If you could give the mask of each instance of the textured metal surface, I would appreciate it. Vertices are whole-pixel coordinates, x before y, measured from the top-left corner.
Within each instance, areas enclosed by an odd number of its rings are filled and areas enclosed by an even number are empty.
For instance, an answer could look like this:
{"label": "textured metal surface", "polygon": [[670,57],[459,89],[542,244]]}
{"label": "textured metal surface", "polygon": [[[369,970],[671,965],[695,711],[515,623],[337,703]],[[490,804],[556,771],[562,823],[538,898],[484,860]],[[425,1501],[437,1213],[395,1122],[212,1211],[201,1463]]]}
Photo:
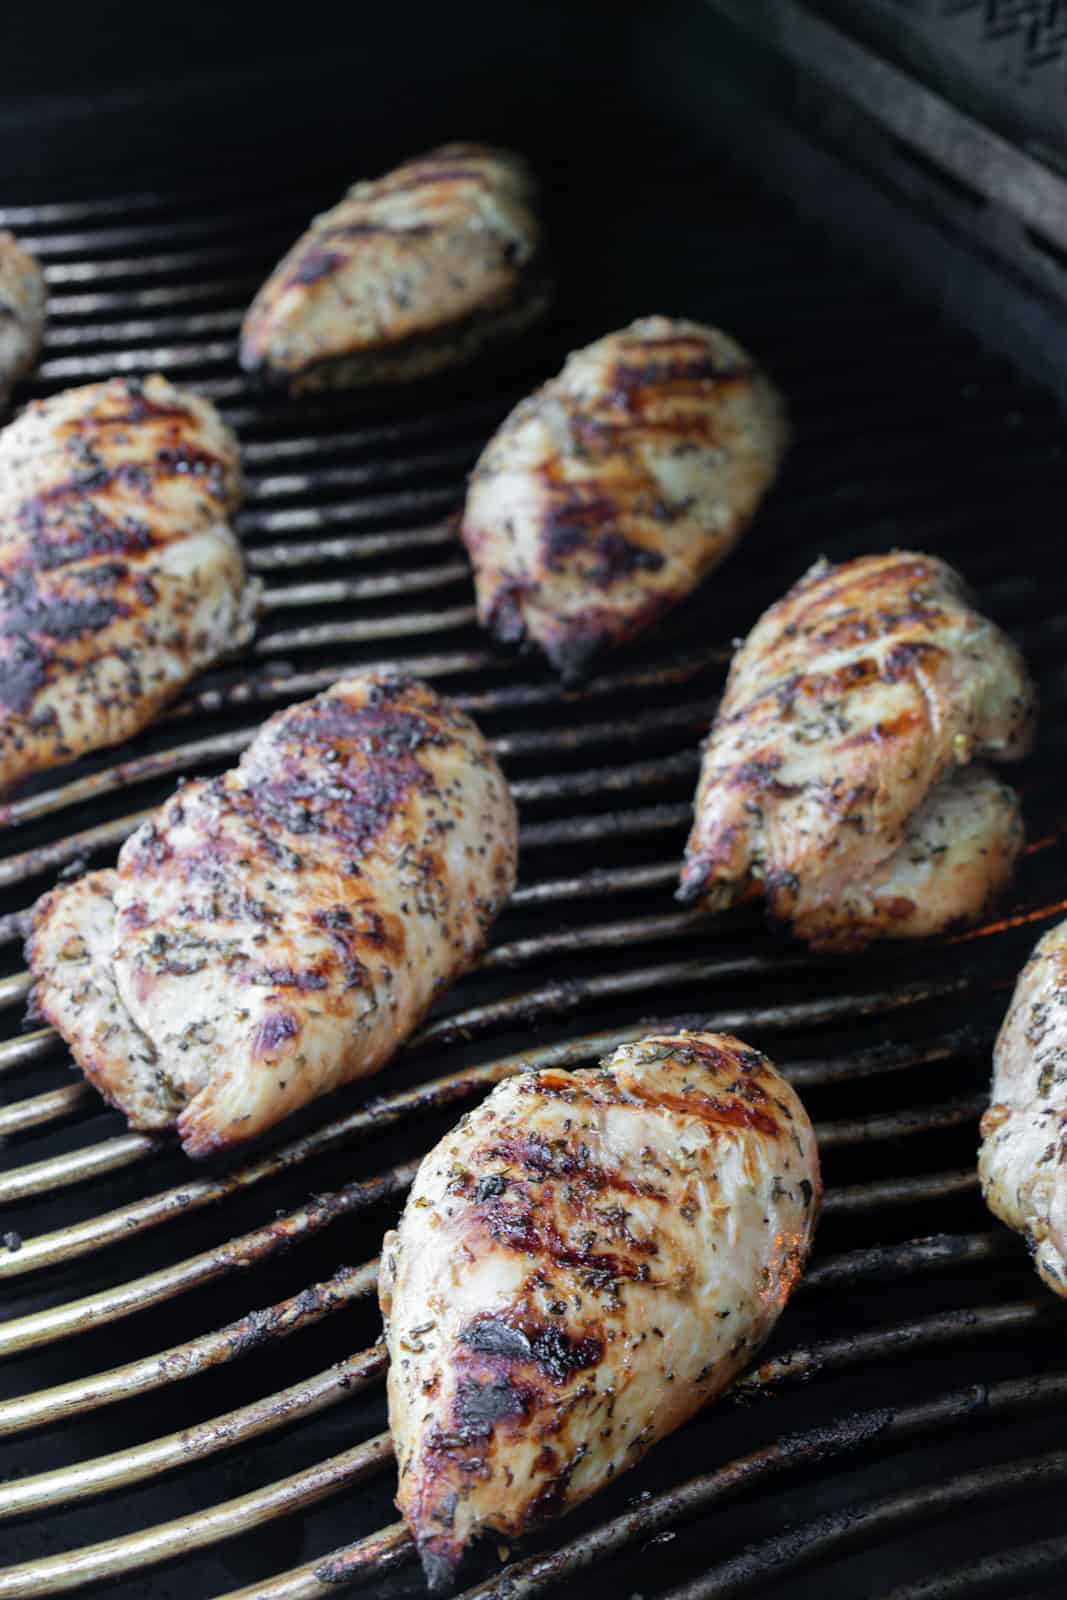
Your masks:
{"label": "textured metal surface", "polygon": [[[1039,1289],[1018,1242],[992,1225],[978,1198],[973,1156],[993,1034],[1024,952],[1067,900],[1059,767],[1065,731],[1058,517],[1067,459],[1054,407],[924,310],[718,171],[669,169],[592,195],[563,169],[549,174],[567,288],[553,324],[491,367],[396,395],[293,404],[254,393],[235,372],[231,351],[242,305],[280,243],[336,186],[320,173],[301,196],[150,196],[7,212],[47,261],[54,300],[40,392],[114,371],[166,370],[216,395],[241,433],[251,489],[241,528],[271,599],[256,648],[206,679],[131,744],[38,779],[0,810],[0,1596],[88,1593],[295,1600],[365,1583],[386,1596],[420,1592],[407,1534],[395,1526],[373,1293],[375,1254],[420,1152],[496,1080],[534,1065],[584,1063],[653,1025],[720,1024],[767,1048],[802,1091],[818,1123],[829,1187],[812,1271],[759,1364],[726,1399],[584,1512],[500,1564],[490,1547],[469,1574],[483,1600],[548,1592],[805,1595],[816,1569],[822,1595],[1053,1592],[1067,1560],[1048,1523],[1066,1472],[1055,1423],[1067,1396],[1062,1307]],[[125,833],[185,775],[223,770],[266,714],[358,665],[417,670],[470,709],[495,743],[522,809],[522,883],[485,956],[381,1078],[312,1107],[245,1156],[194,1169],[167,1142],[129,1133],[75,1077],[49,1029],[21,1030],[25,909],[63,871],[110,861]],[[751,910],[709,921],[671,904],[702,733],[713,710],[733,638],[819,553],[841,557],[907,542],[954,559],[1030,654],[1044,695],[1040,753],[1020,770],[1031,844],[1003,912],[971,936],[835,962],[771,937]],[[655,637],[616,657],[582,689],[565,693],[536,661],[495,655],[471,625],[471,585],[448,528],[467,466],[507,406],[576,344],[635,314],[659,308],[721,321],[762,355],[791,398],[796,442],[780,486],[735,558]]]}

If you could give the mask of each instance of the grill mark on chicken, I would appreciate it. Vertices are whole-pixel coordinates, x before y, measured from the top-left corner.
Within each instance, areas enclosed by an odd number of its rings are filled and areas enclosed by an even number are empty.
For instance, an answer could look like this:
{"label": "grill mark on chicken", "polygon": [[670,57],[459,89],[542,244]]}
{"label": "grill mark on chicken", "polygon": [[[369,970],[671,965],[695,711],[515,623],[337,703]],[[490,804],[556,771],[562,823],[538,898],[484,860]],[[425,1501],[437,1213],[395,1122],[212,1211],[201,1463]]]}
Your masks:
{"label": "grill mark on chicken", "polygon": [[47,679],[47,661],[44,650],[31,639],[15,638],[2,643],[7,647],[0,655],[0,705],[12,712],[22,715],[29,713]]}
{"label": "grill mark on chicken", "polygon": [[288,275],[287,282],[293,285],[312,285],[332,275],[343,262],[345,258],[340,252],[316,248],[307,252]]}
{"label": "grill mark on chicken", "polygon": [[117,521],[100,507],[89,503],[75,512],[76,522],[66,515],[61,519],[48,519],[38,504],[30,501],[16,513],[16,520],[31,538],[15,554],[8,570],[28,569],[47,573],[92,557],[139,555],[172,536],[168,530],[162,541],[157,540],[147,523],[127,515]]}
{"label": "grill mark on chicken", "polygon": [[252,1048],[253,1058],[268,1057],[276,1053],[282,1045],[297,1037],[301,1030],[300,1020],[290,1012],[281,1011],[269,1014],[256,1030]]}
{"label": "grill mark on chicken", "polygon": [[489,185],[484,173],[474,168],[448,165],[442,162],[423,165],[416,162],[403,171],[403,176],[391,175],[382,181],[387,192],[391,194],[400,193],[417,188],[451,182],[469,184],[487,190]]}
{"label": "grill mark on chicken", "polygon": [[[594,1249],[592,1241],[577,1245],[568,1244],[552,1222],[536,1220],[532,1209],[513,1209],[510,1204],[488,1202],[483,1217],[485,1230],[493,1242],[509,1251],[550,1262],[553,1266],[573,1269],[578,1283],[586,1290],[615,1292],[620,1283],[629,1280],[644,1282],[649,1279],[651,1270],[647,1261],[632,1261],[620,1254]],[[654,1241],[628,1239],[627,1244],[632,1251],[655,1255],[659,1248]],[[578,1206],[573,1209],[580,1215],[585,1208]]]}
{"label": "grill mark on chicken", "polygon": [[922,727],[929,727],[930,717],[913,710],[905,710],[889,721],[875,723],[863,731],[843,738],[838,745],[839,750],[850,750],[871,743],[878,744],[891,742]]}
{"label": "grill mark on chicken", "polygon": [[[752,378],[757,373],[752,363],[737,363],[728,366],[716,365],[702,350],[690,356],[683,354],[668,360],[641,360],[642,346],[635,346],[635,363],[618,362],[612,369],[613,387],[624,392],[627,404],[633,404],[635,393],[639,409],[641,392],[666,386],[684,388],[694,384],[722,385]],[[648,341],[654,349],[657,342],[666,345],[671,341]]]}
{"label": "grill mark on chicken", "polygon": [[459,1342],[477,1354],[501,1357],[508,1362],[531,1365],[556,1385],[562,1385],[576,1372],[595,1365],[601,1360],[604,1350],[603,1340],[592,1335],[574,1339],[557,1326],[551,1324],[536,1326],[516,1326],[487,1315],[469,1323],[458,1335]]}
{"label": "grill mark on chicken", "polygon": [[[116,617],[128,614],[128,608],[114,597],[43,594],[33,573],[20,572],[4,579],[0,588],[0,629],[36,634],[58,641],[70,641],[101,629]],[[125,566],[112,564],[69,574],[76,581],[89,588],[114,584],[128,575]]]}
{"label": "grill mark on chicken", "polygon": [[932,667],[945,658],[945,651],[939,646],[929,641],[917,640],[905,640],[893,645],[886,653],[882,666],[882,677],[885,682],[894,683],[907,676],[913,676],[916,668]]}
{"label": "grill mark on chicken", "polygon": [[[657,1094],[650,1103],[702,1120],[713,1126],[725,1125],[751,1129],[776,1140],[782,1132],[778,1119],[758,1106],[734,1100],[728,1101],[694,1092],[677,1095]],[[639,1099],[645,1098],[638,1089],[633,1091]]]}
{"label": "grill mark on chicken", "polygon": [[[859,563],[847,562],[835,569],[820,561],[791,591],[790,621],[782,630],[778,638],[782,641],[813,631],[812,619],[829,612],[845,598],[861,597],[869,592],[891,591],[894,586],[930,581],[929,558],[894,560],[884,558],[868,572],[855,571]],[[911,624],[938,624],[944,621],[944,615],[921,590],[911,589],[907,596],[907,604],[893,611],[874,608],[871,621],[876,636],[882,636],[899,627]],[[843,618],[832,618],[831,627],[858,625],[857,606],[851,605]],[[832,643],[832,635],[819,634],[819,642]],[[840,582],[829,576],[835,572],[841,575]]]}
{"label": "grill mark on chicken", "polygon": [[[488,1156],[539,1181],[566,1177],[574,1182],[574,1194],[596,1194],[606,1189],[644,1198],[663,1199],[665,1193],[651,1181],[631,1179],[615,1170],[594,1164],[587,1146],[581,1144],[572,1151],[563,1140],[550,1144],[534,1135],[523,1139],[502,1140],[487,1151]],[[625,1104],[624,1099],[609,1100],[600,1095],[577,1096],[572,1088],[568,1093],[559,1086],[542,1082],[537,1085],[537,1095],[549,1098],[559,1096],[574,1104],[583,1097],[589,1105]],[[483,1181],[495,1186],[477,1196],[484,1199],[505,1193],[511,1178],[509,1171]],[[457,1192],[469,1192],[461,1187]]]}
{"label": "grill mark on chicken", "polygon": [[[114,489],[149,499],[156,481],[172,477],[191,476],[197,478],[221,507],[227,504],[227,466],[216,454],[187,445],[159,447],[151,463],[121,463],[111,467],[100,465],[91,466],[75,478],[53,485],[22,502],[15,514],[18,519],[29,526],[41,522],[49,509],[61,502],[93,496],[109,496]],[[181,530],[174,530],[171,537],[181,537]]]}
{"label": "grill mark on chicken", "polygon": [[620,514],[619,500],[603,494],[582,495],[577,489],[553,486],[541,536],[546,568],[552,572],[564,572],[569,558],[580,552],[592,557],[592,565],[586,569],[586,577],[597,588],[606,589],[619,580],[641,572],[656,572],[664,565],[664,555],[627,537],[612,526]]}
{"label": "grill mark on chicken", "polygon": [[[431,1586],[448,1585],[466,1546],[487,1529],[512,1538],[589,1497],[722,1390],[766,1336],[802,1268],[817,1211],[819,1176],[812,1129],[796,1096],[758,1053],[725,1036],[682,1035],[625,1045],[597,1070],[540,1072],[504,1082],[423,1160],[399,1226],[383,1243],[380,1294],[389,1350],[390,1423],[399,1463],[398,1505],[410,1524]],[[754,1126],[694,1118],[685,1090],[693,1086],[708,1101],[764,1107],[773,1136]]]}

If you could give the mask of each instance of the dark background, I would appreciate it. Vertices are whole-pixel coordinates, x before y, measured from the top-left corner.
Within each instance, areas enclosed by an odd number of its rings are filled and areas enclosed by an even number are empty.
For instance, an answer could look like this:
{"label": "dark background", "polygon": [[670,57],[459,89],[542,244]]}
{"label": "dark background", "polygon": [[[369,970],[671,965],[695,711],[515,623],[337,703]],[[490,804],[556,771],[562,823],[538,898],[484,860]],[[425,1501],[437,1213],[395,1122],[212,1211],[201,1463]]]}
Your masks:
{"label": "dark background", "polygon": [[571,151],[576,161],[601,160],[648,145],[647,119],[661,128],[673,118],[673,91],[663,58],[694,32],[702,49],[717,49],[717,25],[698,3],[580,0],[564,5],[472,0],[463,6],[411,4],[341,5],[315,0],[301,6],[185,0],[179,5],[142,5],[123,0],[10,7],[0,43],[0,173],[6,185],[43,184],[50,190],[214,173],[224,168],[284,171],[307,166],[309,150],[322,148],[330,166],[348,160],[354,174],[439,138],[513,136],[518,124],[531,156]]}

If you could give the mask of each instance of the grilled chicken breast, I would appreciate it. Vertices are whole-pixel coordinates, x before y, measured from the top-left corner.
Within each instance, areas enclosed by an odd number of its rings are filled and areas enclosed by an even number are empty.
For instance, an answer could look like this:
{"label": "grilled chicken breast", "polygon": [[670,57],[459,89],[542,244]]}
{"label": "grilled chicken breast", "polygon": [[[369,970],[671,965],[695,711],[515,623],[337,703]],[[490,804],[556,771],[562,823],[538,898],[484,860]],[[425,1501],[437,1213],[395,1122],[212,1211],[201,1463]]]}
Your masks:
{"label": "grilled chicken breast", "polygon": [[779,469],[787,434],[783,402],[740,345],[716,329],[657,316],[644,318],[570,356],[561,374],[518,405],[485,449],[472,476],[460,530],[474,565],[480,621],[502,642],[534,641],[565,678],[577,677],[598,653],[633,636],[687,595],[733,548]]}
{"label": "grilled chicken breast", "polygon": [[258,584],[247,585],[241,552],[230,523],[241,496],[237,443],[210,403],[155,376],[144,381],[120,380],[74,389],[30,406],[0,436],[0,785],[135,733],[201,669],[250,638]]}
{"label": "grilled chicken breast", "polygon": [[1022,840],[1017,803],[981,771],[960,787],[960,770],[976,758],[1011,760],[1026,754],[1032,739],[1034,695],[1021,655],[1001,631],[976,611],[957,572],[931,556],[899,551],[833,566],[822,561],[761,618],[737,653],[705,753],[679,896],[716,910],[757,891],[765,895],[769,914],[817,948],[859,948],[878,935],[927,933],[979,912],[988,895],[1005,884]]}
{"label": "grilled chicken breast", "polygon": [[979,1171],[985,1202],[997,1217],[1024,1236],[1041,1279],[1057,1294],[1067,1298],[1067,991],[1067,924],[1064,920],[1043,936],[1022,972],[995,1047],[992,1101],[982,1120]]}
{"label": "grilled chicken breast", "polygon": [[233,771],[181,789],[125,843],[116,874],[101,873],[44,897],[28,947],[36,1009],[63,1034],[86,1073],[137,1127],[176,1126],[188,1154],[202,1155],[251,1138],[309,1100],[382,1067],[438,996],[479,955],[493,919],[512,891],[518,832],[510,791],[487,745],[469,719],[414,680],[367,675],[351,678],[269,720]]}
{"label": "grilled chicken breast", "polygon": [[413,1531],[431,1587],[445,1587],[467,1544],[485,1529],[516,1537],[541,1520],[577,1505],[639,1460],[646,1450],[720,1393],[766,1339],[803,1268],[821,1195],[816,1141],[803,1105],[766,1058],[728,1035],[683,1033],[620,1047],[595,1070],[548,1070],[507,1079],[423,1160],[399,1226],[383,1243],[380,1291],[390,1357],[389,1412],[399,1469],[398,1504]]}
{"label": "grilled chicken breast", "polygon": [[0,412],[7,410],[14,384],[31,372],[36,364],[43,339],[47,297],[43,273],[36,259],[21,247],[13,235],[7,232],[0,232]]}
{"label": "grilled chicken breast", "polygon": [[419,378],[475,357],[485,344],[521,331],[547,308],[548,290],[532,177],[518,156],[474,144],[448,144],[375,180],[357,183],[337,206],[316,218],[262,287],[244,321],[240,351],[241,365],[287,384],[291,392]]}

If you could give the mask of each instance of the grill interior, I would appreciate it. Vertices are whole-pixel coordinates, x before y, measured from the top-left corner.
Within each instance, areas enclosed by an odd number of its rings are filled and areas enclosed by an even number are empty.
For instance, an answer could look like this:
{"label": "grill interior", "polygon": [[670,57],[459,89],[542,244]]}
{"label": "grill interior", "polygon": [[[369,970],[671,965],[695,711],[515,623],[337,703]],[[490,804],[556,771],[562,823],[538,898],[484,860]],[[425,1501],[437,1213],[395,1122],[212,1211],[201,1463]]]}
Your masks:
{"label": "grill interior", "polygon": [[[582,185],[565,163],[547,173],[563,291],[551,324],[485,367],[396,394],[295,402],[260,396],[237,374],[232,351],[242,308],[281,248],[350,177],[318,168],[295,183],[9,207],[0,214],[47,263],[53,307],[38,391],[156,368],[217,398],[242,437],[249,492],[241,523],[251,565],[267,582],[268,613],[249,655],[204,679],[146,735],[34,783],[2,809],[0,1123],[0,1598],[106,1589],[119,1597],[319,1597],[360,1581],[389,1596],[423,1591],[392,1501],[372,1260],[417,1158],[491,1081],[523,1065],[585,1062],[653,1022],[729,1027],[773,1055],[800,1089],[818,1124],[828,1193],[813,1266],[755,1372],[611,1491],[501,1564],[483,1552],[484,1599],[594,1590],[635,1596],[810,1595],[885,1596],[1061,1593],[1067,1540],[1056,1532],[1067,1468],[1056,1412],[1067,1397],[1062,1307],[1036,1284],[1021,1243],[994,1224],[979,1200],[973,1162],[993,1035],[1025,953],[1066,902],[1057,771],[1065,740],[1059,528],[1048,514],[1067,478],[1061,420],[1051,400],[729,172],[673,159],[625,182]],[[225,768],[268,712],[362,665],[415,671],[457,698],[495,741],[522,810],[521,886],[479,970],[460,983],[385,1075],[312,1107],[242,1159],[195,1167],[102,1109],[48,1032],[23,1030],[22,913],[61,870],[108,863],[126,832],[183,777]],[[1022,643],[1042,687],[1039,753],[1020,769],[1030,846],[999,919],[962,938],[822,960],[768,934],[755,912],[704,920],[671,902],[699,753],[734,637],[820,553],[840,559],[900,543],[943,554],[968,574],[983,605]],[[580,692],[564,693],[538,661],[494,654],[473,626],[472,585],[448,524],[475,453],[518,396],[558,367],[564,352],[635,315],[661,310],[722,323],[761,356],[791,399],[796,442],[780,484],[737,554],[654,638],[612,658]]]}

